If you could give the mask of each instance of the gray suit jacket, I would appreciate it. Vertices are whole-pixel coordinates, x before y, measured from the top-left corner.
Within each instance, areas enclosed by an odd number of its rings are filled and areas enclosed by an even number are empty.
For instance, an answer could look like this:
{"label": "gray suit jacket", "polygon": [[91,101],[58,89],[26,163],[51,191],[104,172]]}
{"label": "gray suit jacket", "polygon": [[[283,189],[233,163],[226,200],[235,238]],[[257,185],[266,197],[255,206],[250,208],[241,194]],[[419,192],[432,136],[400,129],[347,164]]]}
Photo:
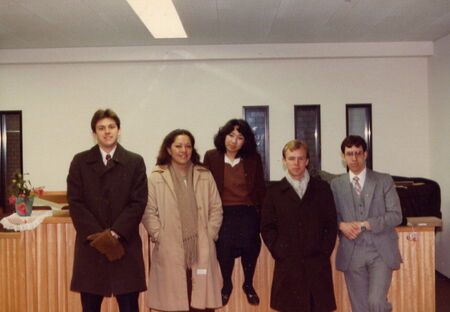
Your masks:
{"label": "gray suit jacket", "polygon": [[[371,234],[373,242],[382,258],[389,267],[396,270],[400,267],[401,259],[398,244],[398,237],[395,227],[402,222],[402,213],[399,198],[392,179],[390,175],[376,172],[367,169],[366,179],[361,194],[364,204],[364,215],[359,220],[356,215],[356,207],[354,206],[353,191],[353,187],[349,179],[349,175],[345,174],[334,179],[331,183],[331,187],[336,205],[338,222],[349,222],[361,220],[368,220],[371,228]],[[356,240],[347,239],[340,231],[339,234],[340,242],[336,257],[336,268],[342,271],[346,271],[349,266],[356,243]]]}

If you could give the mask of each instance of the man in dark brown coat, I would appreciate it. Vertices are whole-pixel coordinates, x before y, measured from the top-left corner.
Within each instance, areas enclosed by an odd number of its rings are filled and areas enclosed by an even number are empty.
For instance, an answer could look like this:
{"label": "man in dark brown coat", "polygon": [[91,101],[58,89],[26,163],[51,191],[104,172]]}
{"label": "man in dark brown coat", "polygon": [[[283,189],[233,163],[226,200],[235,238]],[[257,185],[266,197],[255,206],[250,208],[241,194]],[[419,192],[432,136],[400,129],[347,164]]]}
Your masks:
{"label": "man in dark brown coat", "polygon": [[271,296],[271,307],[276,310],[284,312],[328,312],[336,309],[331,270],[330,257],[335,244],[337,233],[337,217],[333,198],[329,185],[325,182],[310,176],[306,168],[309,162],[309,154],[306,144],[296,139],[287,143],[283,150],[283,162],[287,169],[286,177],[269,188],[263,204],[261,215],[261,232],[263,239],[275,261],[275,265]]}
{"label": "man in dark brown coat", "polygon": [[75,155],[70,167],[67,183],[67,193],[71,216],[76,230],[75,253],[71,290],[80,292],[83,311],[100,311],[103,296],[115,295],[121,312],[138,311],[138,300],[139,292],[146,290],[146,285],[141,240],[139,234],[139,224],[146,206],[148,191],[145,165],[142,157],[126,150],[117,142],[120,132],[120,120],[114,112],[108,109],[97,111],[92,118],[91,127],[98,144],[89,150]]}

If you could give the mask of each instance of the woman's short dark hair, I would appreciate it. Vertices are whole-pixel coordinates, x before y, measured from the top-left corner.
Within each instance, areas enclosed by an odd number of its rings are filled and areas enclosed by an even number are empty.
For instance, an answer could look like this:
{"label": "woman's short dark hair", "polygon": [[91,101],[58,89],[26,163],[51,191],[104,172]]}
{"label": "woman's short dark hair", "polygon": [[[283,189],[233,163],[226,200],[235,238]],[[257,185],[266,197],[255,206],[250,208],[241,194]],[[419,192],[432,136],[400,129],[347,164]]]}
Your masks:
{"label": "woman's short dark hair", "polygon": [[113,110],[109,109],[104,109],[106,110],[98,109],[94,114],[91,120],[91,128],[94,133],[96,132],[96,125],[99,120],[106,118],[110,118],[114,120],[119,130],[120,128],[120,120],[118,116]]}
{"label": "woman's short dark hair", "polygon": [[230,119],[224,126],[220,128],[218,132],[214,138],[214,144],[217,150],[223,153],[226,153],[225,141],[225,137],[229,134],[235,129],[244,136],[245,141],[242,147],[238,152],[237,156],[245,156],[252,155],[257,153],[257,147],[254,134],[250,126],[245,120],[241,119]]}
{"label": "woman's short dark hair", "polygon": [[349,135],[351,136],[347,136],[343,141],[341,145],[341,152],[344,153],[345,151],[345,147],[349,148],[353,146],[359,147],[362,146],[364,152],[367,151],[367,145],[364,139],[360,136],[354,135]]}
{"label": "woman's short dark hair", "polygon": [[185,135],[189,137],[191,142],[192,148],[191,162],[196,165],[201,165],[200,157],[195,148],[195,140],[192,134],[188,130],[182,129],[176,129],[167,134],[163,141],[158,154],[156,165],[165,165],[170,164],[172,158],[170,154],[168,153],[167,149],[170,148],[173,143],[178,135]]}

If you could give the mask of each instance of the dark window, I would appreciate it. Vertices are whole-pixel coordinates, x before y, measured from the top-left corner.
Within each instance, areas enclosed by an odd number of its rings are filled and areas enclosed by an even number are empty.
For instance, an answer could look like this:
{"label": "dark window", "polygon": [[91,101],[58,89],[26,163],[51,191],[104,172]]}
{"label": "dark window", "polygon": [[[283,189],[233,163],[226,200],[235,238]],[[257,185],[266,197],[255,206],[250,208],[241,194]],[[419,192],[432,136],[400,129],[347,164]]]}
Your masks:
{"label": "dark window", "polygon": [[346,131],[347,135],[358,135],[362,137],[366,141],[368,149],[368,157],[366,161],[366,165],[369,169],[373,169],[372,150],[372,123],[371,104],[346,104]]}
{"label": "dark window", "polygon": [[321,143],[320,120],[320,105],[295,105],[294,109],[295,117],[295,138],[304,142],[308,145],[310,157],[309,168],[311,170],[321,170]]}
{"label": "dark window", "polygon": [[269,169],[269,117],[268,106],[243,106],[243,112],[244,118],[249,124],[253,131],[254,132],[258,151],[262,159],[263,166],[264,170],[264,177],[266,181],[269,181],[270,176]]}
{"label": "dark window", "polygon": [[22,148],[22,115],[20,111],[0,111],[0,188],[0,207],[7,208],[3,210],[6,212],[10,211],[7,201],[8,195],[8,188],[11,182],[11,179],[14,173],[23,171]]}

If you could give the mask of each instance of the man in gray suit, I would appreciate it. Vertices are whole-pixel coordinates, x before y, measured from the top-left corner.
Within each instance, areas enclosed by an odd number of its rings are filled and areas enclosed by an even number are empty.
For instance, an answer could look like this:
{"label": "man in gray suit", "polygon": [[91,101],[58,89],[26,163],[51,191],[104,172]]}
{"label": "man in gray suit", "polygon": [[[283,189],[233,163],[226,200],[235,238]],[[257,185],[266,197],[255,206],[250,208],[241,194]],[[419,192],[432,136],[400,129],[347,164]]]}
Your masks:
{"label": "man in gray suit", "polygon": [[380,312],[391,311],[392,306],[387,300],[387,294],[391,283],[392,271],[400,267],[401,259],[398,244],[398,236],[394,227],[401,223],[402,216],[399,198],[390,175],[376,172],[366,168],[367,144],[361,136],[348,136],[341,144],[342,157],[349,169],[349,173],[336,178],[330,183],[336,205],[340,242],[336,257],[336,268],[344,273],[353,312]]}

